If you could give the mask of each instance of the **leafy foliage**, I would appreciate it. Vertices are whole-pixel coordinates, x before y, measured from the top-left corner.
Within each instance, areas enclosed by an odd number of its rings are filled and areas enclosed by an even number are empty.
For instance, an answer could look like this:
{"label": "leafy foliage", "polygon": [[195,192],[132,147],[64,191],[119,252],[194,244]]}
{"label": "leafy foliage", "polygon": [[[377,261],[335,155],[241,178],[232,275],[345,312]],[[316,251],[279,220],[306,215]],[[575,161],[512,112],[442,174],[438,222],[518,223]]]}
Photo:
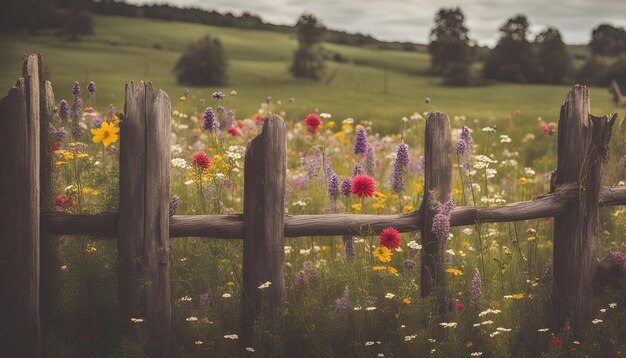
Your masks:
{"label": "leafy foliage", "polygon": [[178,82],[182,84],[197,85],[222,85],[226,83],[227,73],[227,60],[220,40],[206,36],[190,46],[177,62],[174,69]]}
{"label": "leafy foliage", "polygon": [[626,53],[626,30],[622,27],[618,28],[608,24],[602,24],[593,29],[592,34],[592,39],[589,46],[594,55],[611,56],[617,56],[623,53]]}
{"label": "leafy foliage", "polygon": [[324,27],[319,23],[316,17],[310,14],[303,14],[296,25],[296,32],[299,43],[298,49],[294,52],[293,61],[290,71],[294,77],[301,78],[306,78],[315,80],[319,80],[324,72],[325,66],[324,57],[321,50],[323,50],[319,44],[321,42],[324,31]]}
{"label": "leafy foliage", "polygon": [[471,55],[469,43],[468,30],[464,23],[465,19],[461,9],[457,7],[448,9],[444,8],[440,10],[435,17],[435,25],[431,32],[431,42],[428,48],[431,55],[431,70],[437,74],[444,74],[450,65],[455,65],[458,69],[460,64],[466,64],[471,62]]}

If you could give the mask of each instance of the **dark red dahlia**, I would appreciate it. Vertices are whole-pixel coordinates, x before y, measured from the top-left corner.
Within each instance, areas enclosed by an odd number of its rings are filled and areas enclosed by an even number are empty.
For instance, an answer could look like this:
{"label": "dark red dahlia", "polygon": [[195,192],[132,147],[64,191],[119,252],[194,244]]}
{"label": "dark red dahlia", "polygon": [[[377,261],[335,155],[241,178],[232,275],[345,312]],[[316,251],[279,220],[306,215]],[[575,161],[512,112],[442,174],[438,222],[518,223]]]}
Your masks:
{"label": "dark red dahlia", "polygon": [[397,248],[400,244],[401,238],[398,231],[392,227],[388,227],[382,231],[379,237],[381,247],[382,245],[389,249],[393,249]]}
{"label": "dark red dahlia", "polygon": [[317,114],[312,113],[307,116],[304,122],[305,124],[308,128],[309,132],[313,133],[317,133],[316,132],[320,126],[321,126],[322,122],[320,118]]}
{"label": "dark red dahlia", "polygon": [[193,166],[200,169],[205,170],[209,169],[209,168],[211,164],[211,160],[207,154],[203,152],[197,152],[192,155],[193,160],[192,161]]}
{"label": "dark red dahlia", "polygon": [[351,188],[353,195],[354,195],[360,198],[365,197],[372,197],[376,189],[375,181],[372,177],[362,174],[354,176],[351,182]]}

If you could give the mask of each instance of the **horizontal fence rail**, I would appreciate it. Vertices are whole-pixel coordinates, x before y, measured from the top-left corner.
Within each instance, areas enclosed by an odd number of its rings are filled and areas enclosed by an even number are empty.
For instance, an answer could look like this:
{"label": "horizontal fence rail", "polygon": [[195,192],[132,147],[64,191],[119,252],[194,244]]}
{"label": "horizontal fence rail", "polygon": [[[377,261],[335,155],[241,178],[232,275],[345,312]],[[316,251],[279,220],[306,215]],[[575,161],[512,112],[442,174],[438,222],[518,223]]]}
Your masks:
{"label": "horizontal fence rail", "polygon": [[[361,235],[371,235],[391,225],[400,232],[420,231],[422,224],[420,209],[410,213],[389,215],[342,214],[307,215],[285,215],[285,237]],[[552,217],[563,212],[576,198],[579,187],[572,185],[558,187],[554,192],[536,197],[531,200],[513,203],[506,205],[473,208],[465,206],[457,207],[452,211],[450,226],[459,226],[472,225],[478,223],[520,221]],[[57,212],[41,213],[41,232],[51,235],[88,235],[105,239],[117,237],[118,213],[105,213],[93,215],[81,215]],[[170,218],[169,237],[203,237],[221,239],[243,239],[243,214],[231,215],[175,215]],[[626,205],[626,186],[602,187],[600,195],[600,206]]]}

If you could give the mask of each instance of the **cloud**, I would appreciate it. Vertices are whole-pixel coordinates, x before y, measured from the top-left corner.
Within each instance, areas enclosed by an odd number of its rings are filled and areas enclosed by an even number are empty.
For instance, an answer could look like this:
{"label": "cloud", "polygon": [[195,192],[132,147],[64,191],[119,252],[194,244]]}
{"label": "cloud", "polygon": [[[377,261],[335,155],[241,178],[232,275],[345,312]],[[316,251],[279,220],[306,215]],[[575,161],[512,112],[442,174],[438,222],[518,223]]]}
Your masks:
{"label": "cloud", "polygon": [[465,14],[471,37],[482,44],[493,45],[499,37],[498,29],[508,18],[520,13],[527,15],[532,25],[533,32],[539,31],[547,26],[558,27],[567,43],[588,43],[593,28],[601,23],[612,23],[613,25],[626,27],[626,21],[624,0],[554,0],[550,1],[542,0],[441,0],[435,4],[431,1],[419,0],[256,0],[128,0],[134,3],[168,3],[172,5],[187,7],[191,6],[211,10],[240,14],[245,11],[261,16],[267,22],[293,25],[304,11],[314,13],[328,28],[370,34],[382,40],[410,41],[424,43],[428,41],[428,37],[435,13],[442,7],[461,7]]}

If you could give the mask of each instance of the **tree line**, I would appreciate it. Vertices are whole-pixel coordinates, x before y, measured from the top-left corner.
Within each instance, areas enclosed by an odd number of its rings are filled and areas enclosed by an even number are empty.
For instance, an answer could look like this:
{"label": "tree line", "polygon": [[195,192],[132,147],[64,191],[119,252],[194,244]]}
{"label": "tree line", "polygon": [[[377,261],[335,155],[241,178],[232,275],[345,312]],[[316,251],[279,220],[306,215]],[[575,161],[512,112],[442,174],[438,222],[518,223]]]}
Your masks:
{"label": "tree line", "polygon": [[[472,51],[473,43],[469,35],[469,31],[465,25],[465,17],[460,8],[441,8],[436,15],[430,37],[431,42],[428,47],[431,57],[431,72],[443,76],[443,84],[463,86],[487,80],[495,80],[522,83],[547,83],[556,84],[576,81],[584,84],[597,85],[606,85],[612,78],[626,83],[626,30],[607,24],[602,24],[593,29],[589,47],[592,57],[577,71],[574,65],[574,59],[568,47],[563,41],[560,31],[553,27],[548,27],[533,38],[532,42],[529,37],[531,24],[525,15],[517,15],[510,18],[499,28],[500,38],[495,47],[489,51],[484,60],[482,71],[479,76],[473,76],[470,70],[471,64],[477,60],[476,53]],[[606,57],[620,57],[612,60]]]}

